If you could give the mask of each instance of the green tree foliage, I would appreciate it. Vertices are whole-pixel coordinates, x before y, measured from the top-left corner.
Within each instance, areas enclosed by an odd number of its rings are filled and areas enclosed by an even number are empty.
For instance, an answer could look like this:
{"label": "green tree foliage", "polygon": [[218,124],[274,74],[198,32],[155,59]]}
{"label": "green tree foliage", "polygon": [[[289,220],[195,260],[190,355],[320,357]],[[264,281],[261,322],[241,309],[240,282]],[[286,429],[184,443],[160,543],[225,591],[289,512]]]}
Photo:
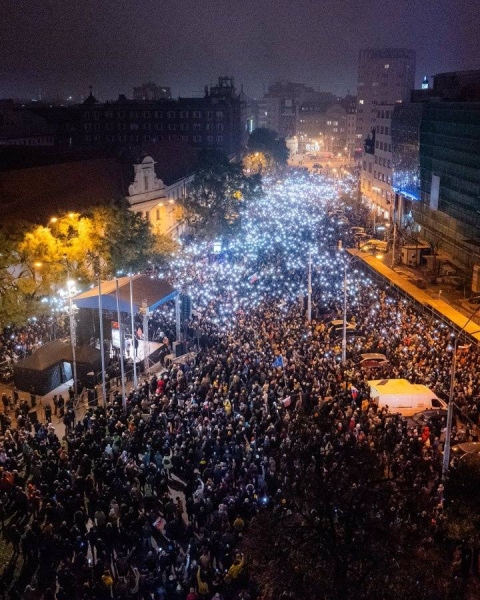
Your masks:
{"label": "green tree foliage", "polygon": [[416,498],[410,486],[385,476],[385,466],[378,449],[372,449],[366,440],[362,446],[344,445],[326,452],[321,425],[310,418],[298,418],[288,435],[290,441],[276,456],[284,482],[275,499],[275,508],[262,510],[253,520],[244,538],[244,547],[252,566],[251,573],[269,597],[278,597],[284,592],[296,600],[311,598],[320,600],[354,598],[370,599],[412,597],[425,600],[442,597],[446,586],[442,573],[446,572],[443,555],[434,547],[427,533],[427,525],[422,518],[409,518],[409,510],[416,514]]}
{"label": "green tree foliage", "polygon": [[200,168],[196,174],[187,196],[181,203],[183,211],[183,219],[194,235],[202,237],[212,238],[216,236],[229,234],[236,230],[240,221],[240,212],[243,205],[261,194],[261,175],[254,175],[249,177],[244,174],[242,165],[237,163],[230,163],[225,155],[218,153],[209,153],[203,155]]}
{"label": "green tree foliage", "polygon": [[151,229],[150,223],[141,215],[130,211],[126,205],[104,208],[98,208],[94,210],[92,217],[94,223],[95,235],[98,241],[98,250],[103,262],[105,275],[114,275],[118,273],[128,273],[144,269],[149,260],[153,258],[155,254],[156,241]]}
{"label": "green tree foliage", "polygon": [[257,128],[249,135],[248,146],[249,153],[261,152],[270,157],[278,166],[282,167],[286,165],[289,155],[289,151],[283,138],[279,137],[275,131],[265,128]]}
{"label": "green tree foliage", "polygon": [[[119,272],[128,273],[143,269],[149,261],[170,254],[172,250],[165,241],[159,245],[152,233],[149,222],[141,216],[128,210],[126,205],[96,208],[87,214],[69,213],[52,220],[48,226],[36,226],[14,235],[0,231],[0,242],[2,249],[0,260],[0,324],[23,323],[28,317],[40,314],[48,306],[41,303],[41,299],[66,287],[67,277],[83,284],[93,281],[100,261],[102,276],[106,278]],[[95,269],[94,264],[97,257],[101,257]]]}

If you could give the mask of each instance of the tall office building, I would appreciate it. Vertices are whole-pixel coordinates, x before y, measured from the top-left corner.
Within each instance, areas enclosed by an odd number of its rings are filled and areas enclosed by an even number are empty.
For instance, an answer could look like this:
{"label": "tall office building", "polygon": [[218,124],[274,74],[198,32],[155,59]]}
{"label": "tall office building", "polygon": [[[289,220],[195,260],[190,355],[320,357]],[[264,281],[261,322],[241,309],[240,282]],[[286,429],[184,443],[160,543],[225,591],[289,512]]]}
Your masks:
{"label": "tall office building", "polygon": [[364,145],[361,176],[361,190],[363,199],[367,202],[381,215],[387,219],[392,216],[393,200],[392,177],[391,119],[395,105],[408,101],[414,87],[415,69],[415,52],[407,49],[366,49],[360,51],[357,96],[357,109],[356,130],[357,142]]}

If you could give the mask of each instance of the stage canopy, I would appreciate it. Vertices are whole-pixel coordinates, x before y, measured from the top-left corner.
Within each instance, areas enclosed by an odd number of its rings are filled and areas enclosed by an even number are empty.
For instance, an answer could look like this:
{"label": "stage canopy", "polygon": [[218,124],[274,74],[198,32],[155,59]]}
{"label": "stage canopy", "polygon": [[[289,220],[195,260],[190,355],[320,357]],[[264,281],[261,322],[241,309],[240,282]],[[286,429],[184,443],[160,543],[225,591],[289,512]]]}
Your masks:
{"label": "stage canopy", "polygon": [[[176,290],[165,280],[154,278],[144,274],[132,275],[133,305],[134,312],[138,312],[145,300],[149,311],[151,311],[163,304],[175,298],[177,294]],[[117,311],[116,288],[116,280],[109,280],[101,283],[102,309],[106,310]],[[98,302],[99,290],[98,286],[74,297],[72,302],[80,308],[94,309],[98,310],[99,306]],[[130,276],[118,278],[118,289],[119,307],[121,312],[130,312]]]}

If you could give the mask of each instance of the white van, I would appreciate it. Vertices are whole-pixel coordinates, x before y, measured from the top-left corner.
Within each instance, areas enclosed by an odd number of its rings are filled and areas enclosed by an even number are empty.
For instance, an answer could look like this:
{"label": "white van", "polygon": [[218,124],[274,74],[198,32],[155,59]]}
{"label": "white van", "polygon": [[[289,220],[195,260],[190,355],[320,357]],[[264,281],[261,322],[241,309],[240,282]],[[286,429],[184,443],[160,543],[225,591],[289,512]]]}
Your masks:
{"label": "white van", "polygon": [[370,388],[370,398],[381,408],[388,407],[388,410],[393,413],[399,413],[403,416],[408,417],[413,415],[421,411],[442,408],[448,408],[445,402],[436,396],[436,394],[424,385],[411,383],[405,379],[384,379],[382,380],[372,380],[368,381]]}

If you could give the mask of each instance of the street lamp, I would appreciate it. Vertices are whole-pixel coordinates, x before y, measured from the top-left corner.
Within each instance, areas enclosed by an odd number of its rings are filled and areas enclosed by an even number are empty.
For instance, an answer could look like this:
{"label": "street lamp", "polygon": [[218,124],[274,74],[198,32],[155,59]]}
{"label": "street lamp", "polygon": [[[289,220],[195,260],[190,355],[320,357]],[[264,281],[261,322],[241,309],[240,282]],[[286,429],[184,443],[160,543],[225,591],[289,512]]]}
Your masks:
{"label": "street lamp", "polygon": [[[442,479],[445,480],[448,474],[450,460],[451,442],[451,435],[453,415],[454,393],[456,370],[458,341],[461,334],[465,331],[468,324],[469,324],[480,309],[480,304],[470,316],[464,325],[459,331],[455,339],[453,350],[450,385],[449,396],[449,402],[447,412],[447,419],[445,439],[442,475]],[[479,333],[477,331],[473,333]]]}
{"label": "street lamp", "polygon": [[76,327],[74,307],[72,299],[75,294],[74,289],[74,283],[70,278],[70,267],[66,256],[65,254],[64,259],[67,271],[67,289],[69,309],[70,333],[72,354],[73,372],[73,383],[74,401],[75,407],[77,400],[77,375],[76,352]]}

